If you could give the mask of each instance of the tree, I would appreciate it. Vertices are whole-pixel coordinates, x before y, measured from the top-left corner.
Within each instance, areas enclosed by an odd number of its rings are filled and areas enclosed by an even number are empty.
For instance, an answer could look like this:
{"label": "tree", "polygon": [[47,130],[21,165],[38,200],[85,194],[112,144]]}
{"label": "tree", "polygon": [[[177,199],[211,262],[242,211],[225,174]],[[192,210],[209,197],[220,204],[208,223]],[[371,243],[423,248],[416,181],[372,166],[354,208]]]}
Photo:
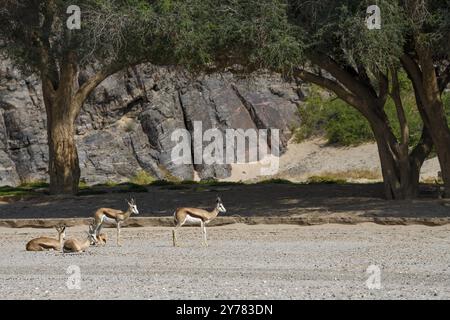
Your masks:
{"label": "tree", "polygon": [[[63,0],[2,0],[0,38],[3,42],[6,55],[25,71],[39,73],[42,84],[43,98],[46,107],[49,160],[50,192],[54,194],[65,193],[69,194],[77,192],[80,175],[78,156],[74,138],[75,122],[84,102],[92,91],[108,76],[128,66],[147,61],[157,64],[196,63],[207,63],[202,52],[201,40],[202,34],[196,33],[194,29],[195,23],[202,23],[201,12],[194,17],[194,13],[200,7],[200,1],[171,1],[119,0],[115,1],[101,0],[89,0],[77,1],[77,6],[72,6],[73,1]],[[76,18],[77,13],[81,13],[81,28],[78,29]],[[89,77],[79,76],[92,68],[94,71]]]}
{"label": "tree", "polygon": [[[395,2],[384,0],[377,1],[383,13],[383,27],[379,30],[369,30],[365,22],[367,9],[371,3],[367,1],[345,0],[315,0],[311,1],[297,0],[257,0],[253,1],[233,1],[217,5],[218,10],[213,19],[217,25],[214,50],[219,55],[215,61],[239,64],[244,72],[267,68],[313,83],[333,92],[341,99],[359,111],[369,122],[378,146],[383,176],[386,198],[391,199],[402,199],[417,196],[420,168],[432,149],[432,142],[428,128],[424,125],[421,140],[414,146],[410,146],[409,129],[406,119],[399,88],[398,74],[400,65],[399,58],[403,54],[405,25],[403,9]],[[397,116],[401,129],[401,134],[397,137],[394,132],[384,109],[387,99],[393,99],[397,110]]]}
{"label": "tree", "polygon": [[[333,92],[340,98],[360,112],[368,121],[373,132],[378,148],[382,170],[385,194],[388,199],[402,199],[415,197],[418,193],[419,175],[422,164],[431,151],[432,143],[428,127],[424,125],[421,140],[414,146],[410,146],[409,129],[401,97],[398,76],[398,57],[402,54],[404,25],[401,8],[391,1],[378,1],[383,13],[383,27],[379,30],[368,30],[365,21],[365,14],[370,2],[349,0],[345,1],[290,1],[290,20],[298,29],[298,39],[304,46],[304,56],[307,63],[297,68],[294,74],[303,80],[317,84]],[[384,109],[388,98],[392,99],[396,107],[398,121],[401,129],[398,138],[395,134]]]}
{"label": "tree", "polygon": [[450,131],[445,112],[442,96],[443,91],[448,86],[450,79],[450,1],[405,0],[401,2],[408,24],[408,29],[405,35],[405,42],[403,54],[400,58],[403,67],[407,72],[413,84],[417,102],[423,121],[428,128],[436,149],[442,172],[445,189],[444,197],[450,197]]}
{"label": "tree", "polygon": [[[218,35],[219,52],[227,58],[223,61],[233,61],[244,66],[245,71],[265,68],[297,76],[305,81],[312,82],[330,90],[361,113],[369,122],[377,142],[383,174],[386,197],[399,199],[414,197],[417,193],[420,168],[434,145],[440,162],[447,197],[450,193],[450,132],[441,95],[450,80],[450,1],[416,0],[376,1],[381,10],[382,25],[380,29],[369,30],[366,25],[366,10],[374,1],[344,0],[264,0],[260,1],[233,1],[223,4],[215,18],[220,24]],[[398,89],[398,68],[404,68],[408,74],[415,92],[417,109],[424,123],[421,140],[414,146],[410,145],[409,130]],[[384,110],[386,99],[392,99],[396,106],[401,135],[395,136]]]}

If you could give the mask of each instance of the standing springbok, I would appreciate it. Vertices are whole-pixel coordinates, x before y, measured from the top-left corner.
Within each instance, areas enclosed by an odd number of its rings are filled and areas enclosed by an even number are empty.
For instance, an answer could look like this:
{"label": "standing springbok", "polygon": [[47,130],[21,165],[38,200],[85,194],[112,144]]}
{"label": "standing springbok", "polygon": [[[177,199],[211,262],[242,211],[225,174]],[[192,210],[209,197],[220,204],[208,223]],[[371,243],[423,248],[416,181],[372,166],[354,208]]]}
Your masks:
{"label": "standing springbok", "polygon": [[93,226],[89,226],[89,232],[86,232],[87,234],[86,240],[82,241],[75,239],[70,239],[65,241],[63,245],[63,252],[66,253],[80,253],[85,251],[89,246],[94,244],[98,242],[97,241],[96,238],[94,234],[94,230]]}
{"label": "standing springbok", "polygon": [[58,237],[57,239],[48,237],[41,237],[30,240],[26,245],[26,250],[29,251],[36,251],[57,250],[57,251],[61,250],[62,245],[64,240],[65,240],[65,226],[58,226],[56,227],[55,227],[58,233]]}
{"label": "standing springbok", "polygon": [[132,213],[139,214],[135,200],[131,199],[130,201],[126,200],[128,205],[128,209],[124,212],[120,210],[108,208],[101,208],[96,211],[94,215],[94,233],[96,237],[99,235],[104,222],[109,223],[116,223],[117,229],[117,245],[121,246],[120,245],[120,239],[121,223],[129,218]]}
{"label": "standing springbok", "polygon": [[224,213],[227,211],[223,205],[221,198],[217,196],[216,203],[216,207],[212,211],[208,211],[203,209],[195,208],[186,208],[188,207],[177,208],[174,214],[175,227],[172,234],[173,236],[173,245],[177,247],[177,240],[176,233],[178,229],[185,224],[200,224],[202,230],[203,238],[203,244],[208,247],[207,241],[206,224],[218,216],[219,213]]}

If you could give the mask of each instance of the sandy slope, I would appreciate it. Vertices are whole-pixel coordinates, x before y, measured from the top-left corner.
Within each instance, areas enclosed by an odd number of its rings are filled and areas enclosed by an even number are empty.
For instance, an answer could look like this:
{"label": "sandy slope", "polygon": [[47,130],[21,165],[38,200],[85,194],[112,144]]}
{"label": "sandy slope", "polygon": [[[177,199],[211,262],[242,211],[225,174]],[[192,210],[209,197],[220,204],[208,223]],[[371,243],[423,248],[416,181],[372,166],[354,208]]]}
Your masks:
{"label": "sandy slope", "polygon": [[[448,251],[450,227],[399,226],[391,227],[368,224],[354,226],[330,225],[306,227],[273,225],[212,227],[208,229],[210,248],[200,246],[200,228],[182,228],[179,237],[183,242],[183,247],[175,248],[171,246],[171,228],[124,228],[123,233],[123,247],[117,247],[112,240],[104,247],[91,247],[85,254],[63,254],[59,252],[25,252],[25,243],[31,238],[40,235],[53,235],[53,230],[0,228],[0,298],[15,299],[104,299],[308,299],[312,298],[325,299],[359,298],[378,299],[413,299],[450,299],[450,251]],[[365,272],[372,263],[381,269],[381,290],[369,290],[365,283],[370,276]],[[66,273],[69,266],[79,266],[81,273],[80,289],[68,289],[66,284],[70,274]],[[68,236],[81,236],[83,228],[77,227],[68,229]],[[112,239],[115,235],[113,230],[105,230]]]}
{"label": "sandy slope", "polygon": [[[333,173],[346,172],[356,170],[365,170],[377,173],[381,177],[381,172],[376,144],[372,143],[363,144],[355,147],[335,147],[327,145],[325,140],[317,138],[297,144],[291,141],[286,152],[280,157],[279,166],[279,172],[276,177],[298,182],[304,181],[312,176],[319,175],[326,173]],[[257,164],[234,164],[231,177],[225,180],[232,181],[260,180],[270,178],[269,177],[260,176],[261,165]],[[435,178],[439,170],[439,164],[436,157],[425,162],[421,174],[421,179]],[[358,181],[347,179],[353,182],[365,182],[364,179]]]}

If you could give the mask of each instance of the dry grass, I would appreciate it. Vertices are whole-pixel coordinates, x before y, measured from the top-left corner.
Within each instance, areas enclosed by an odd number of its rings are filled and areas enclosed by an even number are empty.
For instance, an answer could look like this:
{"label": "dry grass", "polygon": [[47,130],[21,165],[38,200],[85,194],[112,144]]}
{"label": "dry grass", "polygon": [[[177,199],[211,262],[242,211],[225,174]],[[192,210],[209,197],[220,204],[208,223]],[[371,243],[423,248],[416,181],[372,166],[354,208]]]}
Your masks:
{"label": "dry grass", "polygon": [[135,174],[130,180],[131,183],[138,185],[148,185],[155,181],[155,178],[149,174],[149,173],[144,170],[140,170],[135,173]]}
{"label": "dry grass", "polygon": [[326,171],[321,173],[320,175],[316,175],[308,178],[308,181],[318,182],[319,181],[325,182],[344,183],[350,180],[379,180],[383,178],[380,172],[376,170],[358,169],[354,169],[356,170],[351,170],[334,172],[330,172]]}
{"label": "dry grass", "polygon": [[443,181],[442,180],[435,177],[427,177],[425,178],[424,178],[420,180],[422,183],[429,184],[434,184],[438,185],[443,184]]}

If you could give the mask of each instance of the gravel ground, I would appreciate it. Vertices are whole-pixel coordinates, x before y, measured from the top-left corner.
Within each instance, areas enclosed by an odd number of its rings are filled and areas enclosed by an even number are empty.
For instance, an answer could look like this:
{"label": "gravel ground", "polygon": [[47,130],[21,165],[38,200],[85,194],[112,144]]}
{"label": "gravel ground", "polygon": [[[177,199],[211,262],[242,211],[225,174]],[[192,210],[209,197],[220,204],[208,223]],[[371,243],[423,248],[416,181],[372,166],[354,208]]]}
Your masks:
{"label": "gravel ground", "polygon": [[[162,227],[124,228],[122,232],[123,246],[118,248],[115,243],[115,229],[105,229],[110,238],[105,247],[90,247],[87,252],[80,254],[65,254],[58,252],[26,252],[24,248],[29,239],[42,235],[53,235],[51,229],[22,229],[0,228],[0,298],[13,299],[348,299],[450,299],[450,226],[433,227],[419,226],[381,226],[373,224],[356,225],[326,225],[305,227],[284,225],[233,225],[208,228],[210,244],[208,248],[200,246],[200,228],[182,228],[179,235],[183,246],[175,248],[171,246],[171,229]],[[381,270],[381,289],[368,289],[366,282],[370,275],[365,272],[369,265],[377,265]],[[80,289],[68,289],[67,283],[71,270],[68,266],[79,266],[81,273]],[[81,237],[85,227],[76,227],[68,229],[68,236]]]}

